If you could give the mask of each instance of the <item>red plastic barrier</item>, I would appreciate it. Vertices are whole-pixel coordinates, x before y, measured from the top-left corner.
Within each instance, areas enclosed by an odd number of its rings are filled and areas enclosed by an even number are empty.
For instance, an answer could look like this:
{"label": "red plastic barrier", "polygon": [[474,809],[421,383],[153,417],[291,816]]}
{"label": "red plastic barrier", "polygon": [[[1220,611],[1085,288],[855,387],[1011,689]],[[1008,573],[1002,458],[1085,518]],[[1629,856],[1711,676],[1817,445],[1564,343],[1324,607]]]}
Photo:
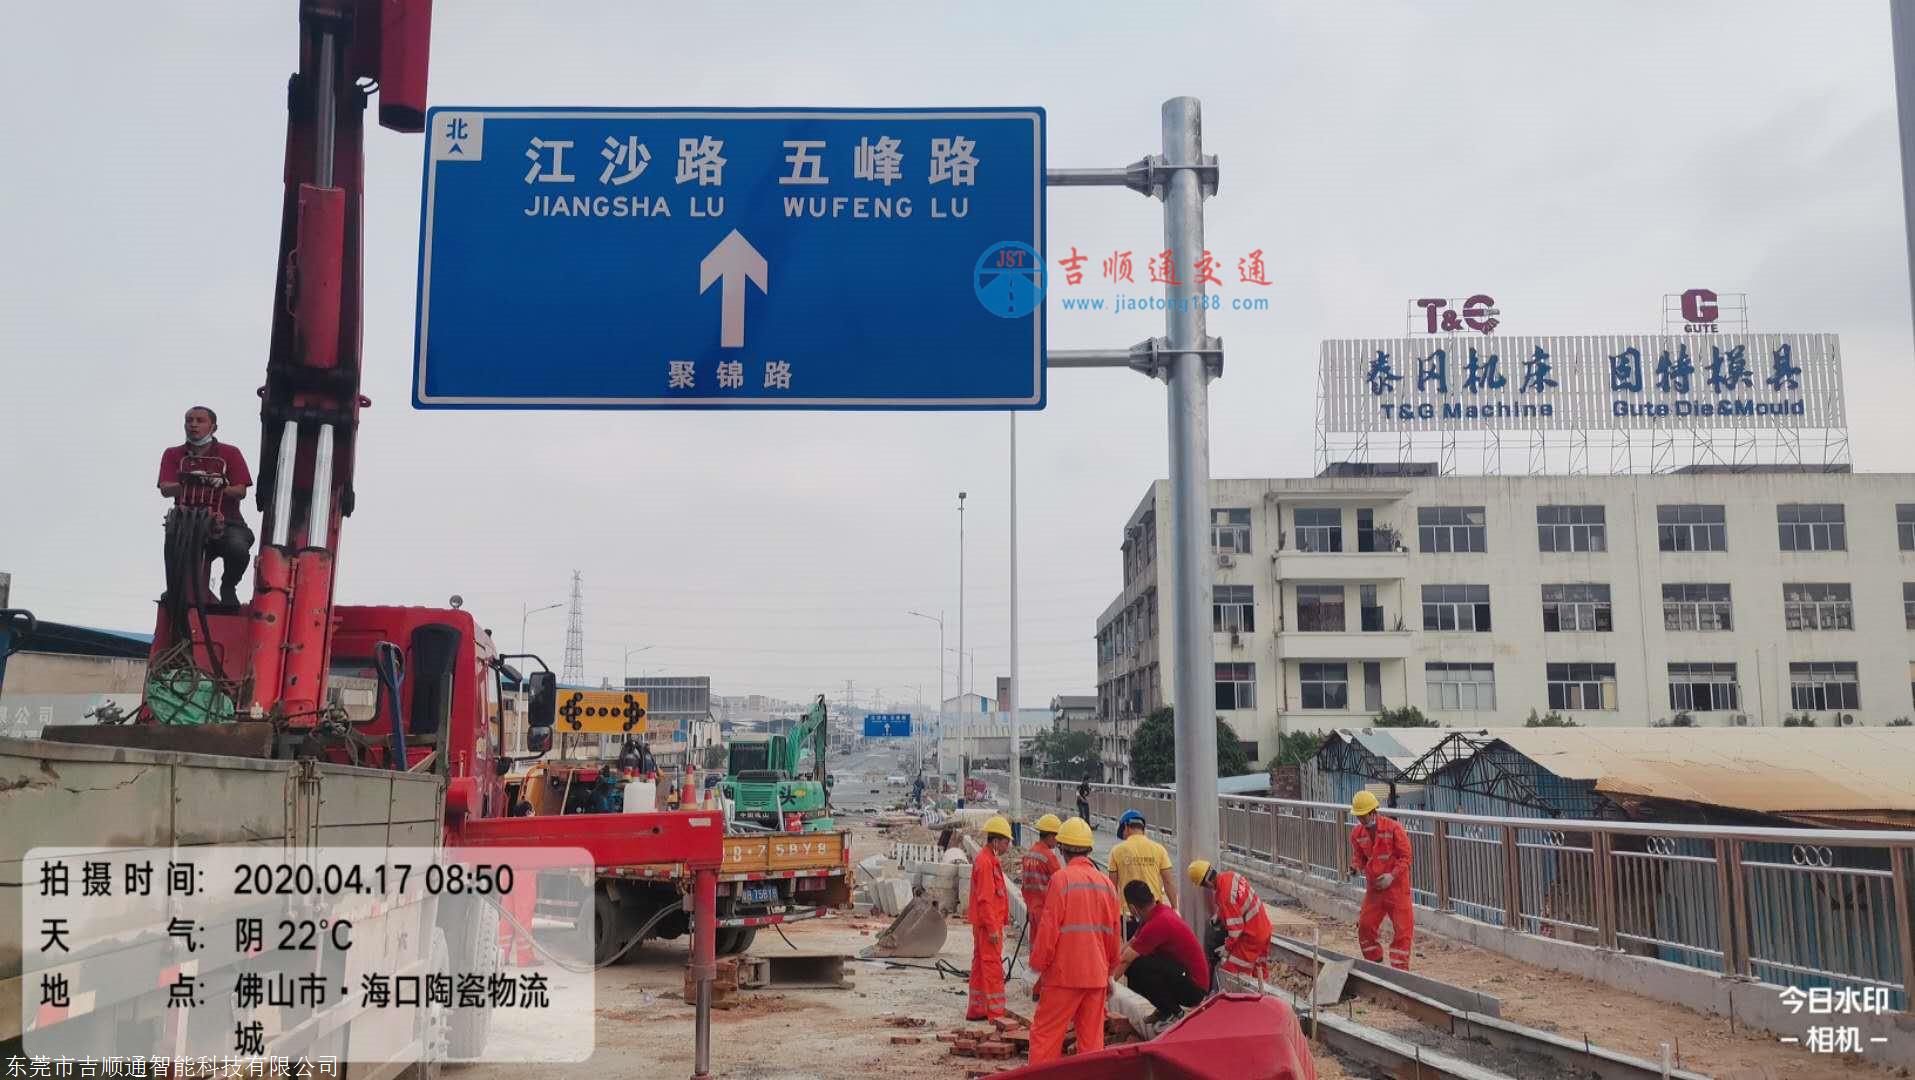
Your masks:
{"label": "red plastic barrier", "polygon": [[1154,1041],[1109,1047],[1093,1054],[1073,1056],[1039,1066],[1030,1066],[1000,1074],[1006,1080],[1267,1080],[1316,1080],[1315,1067],[1299,1022],[1290,1008],[1276,998],[1251,994],[1222,994],[1212,997]]}

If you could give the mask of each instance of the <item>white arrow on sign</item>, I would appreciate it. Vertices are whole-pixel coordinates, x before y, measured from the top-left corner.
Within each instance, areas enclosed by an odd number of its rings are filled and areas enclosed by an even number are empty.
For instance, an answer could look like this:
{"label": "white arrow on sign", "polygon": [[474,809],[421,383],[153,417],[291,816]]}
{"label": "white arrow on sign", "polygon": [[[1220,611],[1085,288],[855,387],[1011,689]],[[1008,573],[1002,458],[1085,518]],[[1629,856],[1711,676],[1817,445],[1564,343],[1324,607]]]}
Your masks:
{"label": "white arrow on sign", "polygon": [[700,293],[707,291],[714,281],[722,280],[721,295],[721,347],[740,348],[744,345],[746,280],[756,284],[762,293],[768,293],[768,265],[766,260],[735,228],[700,263]]}

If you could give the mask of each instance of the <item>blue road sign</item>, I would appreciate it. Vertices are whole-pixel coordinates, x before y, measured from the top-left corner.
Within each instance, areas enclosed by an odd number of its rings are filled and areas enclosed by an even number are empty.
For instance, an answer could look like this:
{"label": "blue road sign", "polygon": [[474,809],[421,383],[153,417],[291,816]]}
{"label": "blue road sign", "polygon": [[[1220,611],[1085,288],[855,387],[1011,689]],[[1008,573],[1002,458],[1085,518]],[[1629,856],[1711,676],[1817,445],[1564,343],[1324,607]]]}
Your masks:
{"label": "blue road sign", "polygon": [[1045,402],[1045,135],[1042,109],[505,109],[440,107],[430,111],[424,175],[413,396],[420,408],[939,408],[1039,409]]}
{"label": "blue road sign", "polygon": [[902,737],[911,735],[911,718],[909,714],[868,714],[864,719],[864,736],[868,738],[875,737]]}

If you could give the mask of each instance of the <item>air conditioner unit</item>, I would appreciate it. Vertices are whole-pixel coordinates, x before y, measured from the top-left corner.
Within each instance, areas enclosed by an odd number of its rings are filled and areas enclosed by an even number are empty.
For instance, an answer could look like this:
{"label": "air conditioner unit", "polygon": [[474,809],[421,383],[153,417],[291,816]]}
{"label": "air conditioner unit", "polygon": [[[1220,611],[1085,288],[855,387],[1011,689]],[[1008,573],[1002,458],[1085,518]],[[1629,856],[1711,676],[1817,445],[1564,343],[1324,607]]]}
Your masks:
{"label": "air conditioner unit", "polygon": [[1217,557],[1217,565],[1220,567],[1234,567],[1235,563],[1235,557],[1229,554],[1219,554]]}
{"label": "air conditioner unit", "polygon": [[1234,647],[1241,647],[1241,636],[1240,632],[1233,631],[1231,634],[1231,645]]}
{"label": "air conditioner unit", "polygon": [[1732,722],[1734,726],[1743,727],[1747,726],[1749,721],[1748,715],[1744,713],[1737,713],[1732,715]]}

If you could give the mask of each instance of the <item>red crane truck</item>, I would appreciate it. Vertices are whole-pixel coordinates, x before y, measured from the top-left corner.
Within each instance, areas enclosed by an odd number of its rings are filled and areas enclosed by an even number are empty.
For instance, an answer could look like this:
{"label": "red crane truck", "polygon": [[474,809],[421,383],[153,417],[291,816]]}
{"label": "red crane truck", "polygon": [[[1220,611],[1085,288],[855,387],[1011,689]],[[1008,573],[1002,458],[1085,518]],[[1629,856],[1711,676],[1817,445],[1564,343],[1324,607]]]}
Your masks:
{"label": "red crane truck", "polygon": [[[176,779],[198,769],[261,774],[245,760],[272,762],[288,786],[340,779],[334,789],[379,774],[443,791],[439,826],[428,839],[453,853],[532,845],[584,848],[599,869],[593,892],[616,905],[637,897],[663,912],[665,897],[690,900],[682,925],[694,934],[693,978],[699,981],[698,1075],[709,1067],[708,1001],[725,845],[722,816],[707,811],[510,817],[503,779],[514,765],[506,751],[501,684],[516,676],[471,615],[457,608],[335,606],[333,597],[342,520],[353,512],[361,375],[363,113],[376,88],[380,124],[401,132],[419,133],[425,120],[431,0],[299,0],[299,67],[289,83],[282,219],[266,380],[260,391],[262,434],[256,501],[262,520],[250,603],[222,605],[210,595],[200,550],[222,526],[218,500],[187,484],[167,520],[167,583],[154,636],[145,699],[132,723],[48,729],[48,742],[0,739],[0,765],[20,769],[22,784],[0,787],[10,821],[65,820],[61,843],[82,843],[92,831],[123,838],[120,818],[145,809],[102,801],[76,824],[71,808],[48,801],[65,789],[25,781],[60,762],[69,768],[114,766],[145,754]],[[497,960],[498,928],[478,916],[415,938],[420,963],[431,943],[447,951],[455,971],[484,971]],[[358,719],[328,698],[328,674],[337,669],[374,672],[379,688],[375,715]],[[529,673],[528,749],[539,754],[550,746],[555,692],[549,669]],[[449,1032],[453,1057],[474,1056],[485,1043],[485,1011],[460,1009]],[[848,903],[843,837],[831,852],[825,903]],[[0,939],[0,989],[19,994],[18,953]],[[734,932],[756,921],[741,888],[728,898]],[[744,880],[779,879],[766,854],[766,868],[732,868]],[[93,1018],[113,1021],[113,988],[104,988]],[[96,762],[74,741],[120,748]],[[191,842],[214,843],[222,836],[215,820]],[[293,1056],[301,1047],[275,1044],[267,1052]],[[22,852],[0,848],[0,870]],[[406,1052],[425,1059],[431,1048],[422,1041]],[[290,808],[284,823],[290,843],[296,822]],[[611,924],[635,932],[629,916]]]}

